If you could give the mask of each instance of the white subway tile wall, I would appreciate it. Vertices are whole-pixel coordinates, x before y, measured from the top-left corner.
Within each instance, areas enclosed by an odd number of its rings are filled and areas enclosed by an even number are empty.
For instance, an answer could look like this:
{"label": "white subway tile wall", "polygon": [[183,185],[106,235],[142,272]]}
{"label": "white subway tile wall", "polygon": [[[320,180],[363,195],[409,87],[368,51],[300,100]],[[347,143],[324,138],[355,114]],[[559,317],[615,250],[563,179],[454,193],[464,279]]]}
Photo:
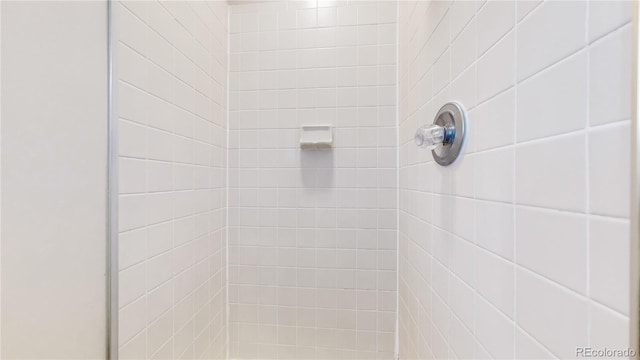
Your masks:
{"label": "white subway tile wall", "polygon": [[[315,0],[232,5],[230,18],[229,193],[230,358],[353,359],[392,359],[395,345],[396,302],[397,184],[396,55],[397,3],[392,1],[352,2]],[[298,146],[299,126],[328,123],[333,126],[335,142],[333,150],[303,151]]]}
{"label": "white subway tile wall", "polygon": [[[630,140],[631,1],[401,1],[399,15],[399,116],[400,184],[399,349],[400,359],[452,358],[576,358],[576,347],[627,348],[629,316],[628,287]],[[448,101],[460,101],[468,112],[468,140],[461,159],[446,169],[436,165],[428,152],[416,148],[412,138],[416,127],[430,123],[438,108]]]}
{"label": "white subway tile wall", "polygon": [[124,1],[114,3],[115,35],[117,40],[115,70],[118,80],[116,89],[119,119],[119,267],[119,339],[121,359],[190,358],[226,358],[226,209],[228,6],[225,2]]}

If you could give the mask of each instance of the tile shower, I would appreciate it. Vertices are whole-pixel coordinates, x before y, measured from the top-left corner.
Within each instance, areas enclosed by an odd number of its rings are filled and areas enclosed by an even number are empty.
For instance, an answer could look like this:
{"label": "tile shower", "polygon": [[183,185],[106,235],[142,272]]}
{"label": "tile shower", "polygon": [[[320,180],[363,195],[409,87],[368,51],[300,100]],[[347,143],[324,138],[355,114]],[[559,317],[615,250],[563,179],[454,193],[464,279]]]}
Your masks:
{"label": "tile shower", "polygon": [[[119,64],[121,155],[121,353],[123,357],[198,357],[324,359],[392,359],[397,351],[401,358],[507,358],[572,357],[576,346],[627,346],[628,310],[628,168],[629,93],[630,49],[630,3],[477,1],[393,2],[299,1],[220,4],[121,3]],[[429,153],[413,145],[413,131],[429,123],[440,106],[455,99],[467,110],[468,134],[461,158],[447,168],[436,164]],[[301,150],[298,142],[301,125],[332,125],[335,139],[332,150]],[[623,154],[620,164],[607,161],[618,153]],[[608,139],[616,139],[615,146],[604,146]]]}
{"label": "tile shower", "polygon": [[[0,2],[1,67],[1,235],[0,358],[239,359],[516,359],[577,358],[583,348],[624,350],[633,345],[634,316],[629,253],[633,249],[631,186],[635,126],[632,97],[634,24],[632,1],[443,1],[365,1],[343,0],[271,1],[115,1],[105,2]],[[415,130],[433,124],[437,113],[440,123],[422,134],[441,143],[434,151],[416,146]],[[300,144],[303,127],[324,127],[323,142]],[[104,258],[109,258],[114,288],[104,288]],[[459,146],[460,156],[438,157],[444,150]],[[104,127],[104,103],[109,103],[110,127]],[[104,232],[116,252],[105,255]],[[107,318],[111,327],[95,324]]]}

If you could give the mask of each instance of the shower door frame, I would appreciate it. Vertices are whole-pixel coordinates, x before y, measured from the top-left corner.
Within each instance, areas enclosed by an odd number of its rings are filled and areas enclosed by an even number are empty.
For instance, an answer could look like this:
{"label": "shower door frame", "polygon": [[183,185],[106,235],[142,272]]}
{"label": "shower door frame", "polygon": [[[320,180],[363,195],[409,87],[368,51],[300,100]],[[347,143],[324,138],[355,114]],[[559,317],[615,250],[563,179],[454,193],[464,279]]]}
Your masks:
{"label": "shower door frame", "polygon": [[119,189],[118,184],[119,174],[118,169],[119,141],[118,132],[117,87],[114,82],[118,79],[114,60],[117,56],[117,40],[114,16],[114,0],[107,0],[107,18],[108,90],[107,94],[108,104],[107,124],[108,142],[108,149],[107,172],[108,176],[107,223],[108,234],[107,245],[107,257],[106,261],[107,271],[107,317],[106,321],[107,331],[106,348],[107,360],[118,360],[119,341],[118,332],[119,322],[118,285],[119,287],[118,244],[119,227],[118,222],[118,201]]}
{"label": "shower door frame", "polygon": [[640,139],[639,112],[638,105],[639,101],[640,71],[640,43],[640,6],[637,1],[633,1],[632,48],[632,59],[631,80],[632,84],[631,99],[632,108],[631,123],[631,183],[630,236],[630,307],[629,312],[630,316],[629,331],[629,348],[636,352],[629,358],[639,359],[640,331],[640,172]]}

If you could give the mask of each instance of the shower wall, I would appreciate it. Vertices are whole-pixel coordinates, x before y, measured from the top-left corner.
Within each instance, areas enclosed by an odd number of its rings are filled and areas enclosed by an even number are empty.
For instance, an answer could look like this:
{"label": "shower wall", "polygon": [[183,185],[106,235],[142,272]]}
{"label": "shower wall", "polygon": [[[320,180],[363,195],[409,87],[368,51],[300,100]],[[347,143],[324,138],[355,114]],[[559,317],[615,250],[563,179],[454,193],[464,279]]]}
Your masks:
{"label": "shower wall", "polygon": [[227,12],[227,2],[128,1],[114,3],[115,66],[119,136],[119,307],[119,342],[121,359],[172,358],[225,358],[226,352],[226,194]]}
{"label": "shower wall", "polygon": [[[400,358],[574,358],[578,347],[625,349],[628,341],[629,301],[629,143],[631,44],[631,2],[545,1],[415,1],[401,2],[399,42],[400,200],[400,226],[399,308]],[[437,166],[428,152],[417,148],[411,139],[417,126],[430,123],[440,106],[450,100],[459,100],[468,111],[468,140],[461,159],[449,167]]]}
{"label": "shower wall", "polygon": [[[248,358],[337,359],[341,358],[390,359],[394,351],[396,308],[397,178],[396,83],[396,2],[291,1],[233,5],[231,9],[230,32],[229,246],[230,358]],[[299,127],[306,124],[329,124],[334,126],[334,147],[330,150],[301,150],[298,143]]]}

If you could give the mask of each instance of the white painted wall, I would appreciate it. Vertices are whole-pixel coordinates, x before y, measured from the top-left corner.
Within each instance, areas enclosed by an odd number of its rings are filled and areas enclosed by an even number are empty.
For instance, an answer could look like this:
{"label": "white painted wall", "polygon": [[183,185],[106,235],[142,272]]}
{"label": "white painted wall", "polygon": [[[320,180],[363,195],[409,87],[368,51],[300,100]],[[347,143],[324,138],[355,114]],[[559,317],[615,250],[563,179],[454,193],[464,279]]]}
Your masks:
{"label": "white painted wall", "polygon": [[1,248],[1,358],[6,359],[99,359],[105,357],[106,341],[106,267],[107,231],[106,210],[107,188],[107,5],[105,1],[81,2],[24,2],[2,1],[1,6],[1,115],[2,121],[1,144]]}
{"label": "white painted wall", "polygon": [[[290,1],[231,6],[230,43],[229,238],[230,358],[359,359],[391,359],[394,351],[396,307],[397,166],[396,123],[396,34],[397,4],[392,1],[360,2],[308,1]],[[299,149],[299,125],[333,124],[335,141],[333,150],[312,151]]]}
{"label": "white painted wall", "polygon": [[115,65],[117,79],[119,130],[119,228],[119,306],[119,329],[120,359],[181,358],[224,358],[226,354],[226,132],[227,46],[227,2],[124,1],[114,3],[115,28],[117,41]]}
{"label": "white painted wall", "polygon": [[[571,1],[416,1],[400,3],[400,285],[400,358],[575,358],[576,347],[625,348],[628,342],[629,290],[629,142],[631,46],[631,2]],[[429,153],[415,147],[412,137],[416,127],[430,122],[440,106],[455,99],[468,109],[468,139],[462,159],[447,169],[436,165]]]}

